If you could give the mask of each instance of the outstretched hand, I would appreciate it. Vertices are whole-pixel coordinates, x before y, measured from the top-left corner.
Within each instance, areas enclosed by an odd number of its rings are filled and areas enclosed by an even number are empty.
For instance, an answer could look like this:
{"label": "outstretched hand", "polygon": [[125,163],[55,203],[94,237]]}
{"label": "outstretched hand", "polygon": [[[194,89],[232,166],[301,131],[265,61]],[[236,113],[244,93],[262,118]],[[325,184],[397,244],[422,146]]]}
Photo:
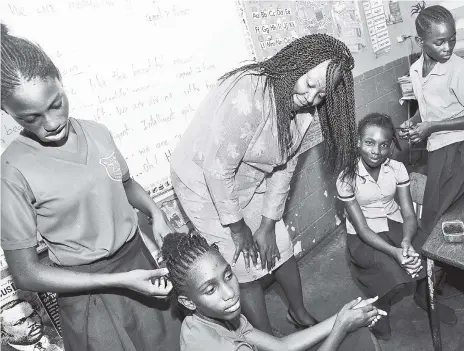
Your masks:
{"label": "outstretched hand", "polygon": [[362,302],[361,298],[357,298],[344,306],[337,315],[335,325],[338,325],[340,327],[347,333],[351,332],[361,327],[366,326],[373,326],[380,317],[380,316],[388,314],[386,312],[378,309],[374,306],[365,302]]}

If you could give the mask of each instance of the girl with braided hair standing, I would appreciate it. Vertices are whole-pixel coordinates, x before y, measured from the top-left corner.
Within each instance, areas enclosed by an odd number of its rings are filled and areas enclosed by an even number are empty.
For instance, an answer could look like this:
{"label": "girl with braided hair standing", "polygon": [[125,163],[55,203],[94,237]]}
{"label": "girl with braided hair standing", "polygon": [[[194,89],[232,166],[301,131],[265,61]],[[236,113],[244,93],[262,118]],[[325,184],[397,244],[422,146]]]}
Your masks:
{"label": "girl with braided hair standing", "polygon": [[329,35],[315,34],[297,39],[270,58],[262,62],[245,65],[225,74],[206,97],[180,141],[172,156],[171,173],[174,188],[183,208],[197,230],[210,243],[216,242],[227,262],[231,264],[240,284],[243,313],[257,329],[272,334],[261,285],[259,279],[272,272],[284,291],[289,305],[287,320],[298,327],[307,327],[318,323],[304,308],[300,277],[289,234],[283,223],[282,218],[292,176],[297,163],[297,151],[317,109],[327,145],[326,156],[331,169],[337,171],[354,160],[356,143],[353,81],[352,72],[354,60],[345,44]]}
{"label": "girl with braided hair standing", "polygon": [[[166,323],[157,298],[167,296],[173,286],[163,276],[168,272],[158,267],[142,240],[134,207],[152,217],[154,235],[163,236],[172,231],[161,211],[136,181],[131,179],[128,167],[107,128],[92,121],[69,118],[69,102],[58,69],[42,49],[28,40],[10,35],[2,23],[1,34],[1,108],[24,128],[15,140],[7,148],[1,156],[1,189],[2,197],[1,220],[1,243],[9,269],[19,289],[40,292],[57,292],[64,343],[66,351],[129,351],[166,350],[168,343]],[[36,250],[38,232],[47,244],[51,265],[40,262]]]}
{"label": "girl with braided hair standing", "polygon": [[342,350],[370,351],[376,349],[368,332],[363,326],[373,325],[387,313],[371,305],[377,298],[363,300],[359,298],[348,303],[335,315],[323,321],[316,326],[281,338],[276,338],[253,327],[241,313],[241,295],[238,281],[230,265],[223,258],[215,244],[209,245],[203,237],[192,232],[188,234],[180,233],[167,234],[163,244],[162,251],[173,286],[172,303],[185,307],[187,314],[183,321],[180,338],[180,351],[236,351],[257,350],[278,351],[283,350],[302,351],[314,346],[311,350],[327,351]]}

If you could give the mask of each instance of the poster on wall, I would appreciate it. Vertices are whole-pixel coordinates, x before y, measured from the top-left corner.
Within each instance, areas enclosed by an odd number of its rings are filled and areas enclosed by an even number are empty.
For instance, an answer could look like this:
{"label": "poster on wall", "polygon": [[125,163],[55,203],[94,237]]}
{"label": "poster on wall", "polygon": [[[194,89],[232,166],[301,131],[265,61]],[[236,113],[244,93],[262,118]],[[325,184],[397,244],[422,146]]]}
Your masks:
{"label": "poster on wall", "polygon": [[342,1],[334,1],[332,4],[332,14],[334,25],[334,36],[344,42],[353,53],[362,51],[365,47],[363,28],[356,0],[346,0]]}
{"label": "poster on wall", "polygon": [[[241,0],[240,7],[244,13],[244,24],[253,45],[256,61],[262,61],[272,56],[295,39],[310,34],[321,33],[331,35],[343,41],[353,53],[361,51],[366,47],[358,5],[358,1],[354,0],[334,1],[271,1]],[[301,153],[313,147],[323,141],[319,119],[315,117],[305,135],[299,151]]]}
{"label": "poster on wall", "polygon": [[386,21],[387,25],[391,25],[403,22],[401,11],[400,7],[399,0],[387,0],[389,1],[384,1],[384,8],[386,17]]}
{"label": "poster on wall", "polygon": [[28,292],[17,289],[13,280],[7,269],[1,271],[0,289],[1,293],[0,297],[2,329],[2,334],[1,347],[2,351],[29,350],[64,351],[63,339],[60,334],[61,325],[60,327],[59,317],[56,300],[56,294],[48,293],[36,294],[38,293]]}
{"label": "poster on wall", "polygon": [[352,52],[359,52],[365,48],[365,41],[357,0],[329,1],[270,1],[242,0],[240,8],[244,10],[245,25],[254,47],[257,61],[261,61],[272,56],[296,38],[309,34],[321,33],[331,35],[343,41]]}
{"label": "poster on wall", "polygon": [[295,4],[296,8],[297,26],[298,33],[301,35],[305,35],[319,33],[330,35],[334,36],[334,32],[332,16],[332,5],[333,1],[296,1]]}
{"label": "poster on wall", "polygon": [[387,25],[386,21],[386,17],[382,0],[363,0],[363,6],[364,12],[366,19],[369,35],[371,42],[373,51],[376,58],[387,53],[391,50],[391,43]]}
{"label": "poster on wall", "polygon": [[244,1],[243,6],[250,33],[257,57],[259,61],[269,58],[298,37],[294,3],[285,1]]}

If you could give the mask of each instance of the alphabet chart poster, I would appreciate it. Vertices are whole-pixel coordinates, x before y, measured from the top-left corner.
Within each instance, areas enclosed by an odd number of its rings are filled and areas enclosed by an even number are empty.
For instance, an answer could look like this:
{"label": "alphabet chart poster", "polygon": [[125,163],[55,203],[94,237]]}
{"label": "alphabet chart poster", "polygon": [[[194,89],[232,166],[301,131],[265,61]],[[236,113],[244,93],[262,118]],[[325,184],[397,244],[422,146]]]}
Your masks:
{"label": "alphabet chart poster", "polygon": [[297,32],[297,25],[294,2],[288,1],[244,1],[243,5],[245,12],[245,16],[255,50],[257,60],[261,61],[272,56],[299,36]]}

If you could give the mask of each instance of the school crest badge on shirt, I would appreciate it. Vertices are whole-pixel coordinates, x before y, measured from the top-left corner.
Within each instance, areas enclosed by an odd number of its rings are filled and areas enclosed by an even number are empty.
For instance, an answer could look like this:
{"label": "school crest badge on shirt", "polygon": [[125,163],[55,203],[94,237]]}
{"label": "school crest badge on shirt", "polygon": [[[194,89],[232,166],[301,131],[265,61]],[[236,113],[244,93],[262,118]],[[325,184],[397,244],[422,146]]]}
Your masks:
{"label": "school crest badge on shirt", "polygon": [[112,154],[107,157],[101,158],[99,162],[104,167],[106,171],[108,176],[114,181],[122,181],[122,174],[120,164],[116,157],[115,153],[113,152]]}

